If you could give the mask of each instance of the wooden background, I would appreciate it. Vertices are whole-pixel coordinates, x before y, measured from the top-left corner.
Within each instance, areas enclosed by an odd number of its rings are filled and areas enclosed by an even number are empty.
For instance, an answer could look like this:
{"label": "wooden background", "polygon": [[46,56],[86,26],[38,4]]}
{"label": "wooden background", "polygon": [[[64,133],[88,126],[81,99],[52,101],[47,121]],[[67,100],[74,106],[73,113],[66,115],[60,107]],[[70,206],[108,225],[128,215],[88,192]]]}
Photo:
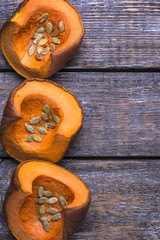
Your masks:
{"label": "wooden background", "polygon": [[[160,24],[160,0],[101,0],[97,1],[71,0],[81,13],[86,31],[82,46],[74,58],[58,73],[51,78],[54,81],[74,92],[83,106],[85,118],[83,127],[79,135],[68,151],[64,159],[58,164],[78,175],[87,184],[91,191],[92,197],[91,207],[87,216],[77,232],[72,236],[71,240],[160,240],[160,126]],[[5,222],[2,210],[2,205],[7,187],[10,181],[12,173],[18,163],[6,154],[0,144],[0,240],[15,240]],[[10,91],[24,80],[8,65],[0,50],[0,120]],[[0,0],[0,28],[6,19],[12,15],[21,0]]]}

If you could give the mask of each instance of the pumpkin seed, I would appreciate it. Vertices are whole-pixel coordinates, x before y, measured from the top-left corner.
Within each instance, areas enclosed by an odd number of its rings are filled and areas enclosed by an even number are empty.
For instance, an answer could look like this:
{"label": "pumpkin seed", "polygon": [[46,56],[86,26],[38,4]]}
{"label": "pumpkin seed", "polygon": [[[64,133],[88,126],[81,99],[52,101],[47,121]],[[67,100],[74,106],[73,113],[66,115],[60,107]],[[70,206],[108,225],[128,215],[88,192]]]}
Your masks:
{"label": "pumpkin seed", "polygon": [[40,133],[43,135],[47,135],[47,130],[45,128],[41,127],[37,127],[37,129],[39,132]]}
{"label": "pumpkin seed", "polygon": [[52,37],[52,42],[55,44],[60,44],[60,40],[56,37]]}
{"label": "pumpkin seed", "polygon": [[25,128],[28,132],[33,133],[35,133],[35,128],[34,130],[33,126],[30,125],[25,123]]}
{"label": "pumpkin seed", "polygon": [[37,46],[37,51],[39,55],[43,49],[41,46]]}
{"label": "pumpkin seed", "polygon": [[56,214],[51,217],[51,221],[57,221],[61,219],[62,215],[61,213],[58,213]]}
{"label": "pumpkin seed", "polygon": [[48,128],[53,129],[55,128],[55,125],[52,123],[48,123]]}
{"label": "pumpkin seed", "polygon": [[51,33],[52,38],[53,37],[57,37],[60,33],[60,30],[55,30],[55,31]]}
{"label": "pumpkin seed", "polygon": [[37,45],[41,39],[42,38],[37,38],[32,42]]}
{"label": "pumpkin seed", "polygon": [[64,30],[64,24],[62,20],[60,20],[59,24],[59,28],[60,32],[63,32]]}
{"label": "pumpkin seed", "polygon": [[66,207],[68,204],[68,203],[65,198],[61,197],[60,196],[59,200],[62,207]]}
{"label": "pumpkin seed", "polygon": [[44,215],[45,213],[45,206],[43,205],[40,206],[40,212],[39,210],[40,214],[40,215]]}
{"label": "pumpkin seed", "polygon": [[42,186],[41,185],[38,189],[38,196],[39,198],[43,197],[44,190]]}
{"label": "pumpkin seed", "polygon": [[49,15],[50,14],[46,13],[42,15],[40,19],[40,23],[43,23],[44,22],[48,19]]}
{"label": "pumpkin seed", "polygon": [[33,44],[29,47],[28,52],[29,56],[32,56],[34,54],[35,50],[35,45]]}
{"label": "pumpkin seed", "polygon": [[51,44],[50,47],[51,52],[54,52],[55,50],[55,45],[53,44]]}
{"label": "pumpkin seed", "polygon": [[50,218],[46,216],[42,216],[38,219],[42,222],[45,221],[50,221]]}
{"label": "pumpkin seed", "polygon": [[28,142],[32,142],[33,140],[32,135],[31,135],[27,137],[25,141]]}
{"label": "pumpkin seed", "polygon": [[36,33],[44,33],[45,29],[44,27],[41,27],[37,29]]}
{"label": "pumpkin seed", "polygon": [[37,54],[38,55],[35,55],[36,60],[40,61],[44,59],[43,58],[42,56]]}
{"label": "pumpkin seed", "polygon": [[50,52],[50,47],[47,47],[43,49],[42,50],[40,53],[42,55],[48,54],[49,50]]}
{"label": "pumpkin seed", "polygon": [[56,208],[49,208],[47,211],[49,214],[54,215],[58,213],[58,209]]}
{"label": "pumpkin seed", "polygon": [[37,202],[38,204],[42,204],[47,202],[48,198],[46,197],[41,197]]}
{"label": "pumpkin seed", "polygon": [[44,37],[43,36],[43,34],[39,33],[35,33],[33,37],[35,39]]}
{"label": "pumpkin seed", "polygon": [[59,123],[60,119],[58,116],[54,115],[53,114],[52,118],[54,122]]}
{"label": "pumpkin seed", "polygon": [[50,107],[49,108],[48,104],[46,104],[44,105],[44,109],[43,109],[45,114],[47,114],[49,116],[51,112]]}
{"label": "pumpkin seed", "polygon": [[45,127],[46,131],[48,127],[48,123],[45,123],[43,126],[44,129]]}
{"label": "pumpkin seed", "polygon": [[40,122],[40,117],[34,117],[30,120],[30,124],[36,125],[37,124]]}
{"label": "pumpkin seed", "polygon": [[32,136],[33,140],[40,143],[41,141],[42,143],[42,138],[39,136],[35,134],[33,135]]}
{"label": "pumpkin seed", "polygon": [[43,227],[46,232],[49,232],[50,230],[50,226],[48,222],[49,221],[43,221]]}
{"label": "pumpkin seed", "polygon": [[41,113],[41,117],[44,121],[48,122],[49,120],[49,118],[47,114],[43,112]]}
{"label": "pumpkin seed", "polygon": [[55,197],[50,197],[52,198],[47,199],[46,203],[51,204],[53,204],[57,202],[59,200]]}
{"label": "pumpkin seed", "polygon": [[47,39],[43,38],[38,42],[38,45],[42,46],[43,45],[47,43],[49,41]]}
{"label": "pumpkin seed", "polygon": [[46,27],[46,31],[48,34],[52,32],[52,23],[49,22]]}
{"label": "pumpkin seed", "polygon": [[53,195],[53,193],[49,191],[44,191],[44,196],[48,197],[52,197]]}

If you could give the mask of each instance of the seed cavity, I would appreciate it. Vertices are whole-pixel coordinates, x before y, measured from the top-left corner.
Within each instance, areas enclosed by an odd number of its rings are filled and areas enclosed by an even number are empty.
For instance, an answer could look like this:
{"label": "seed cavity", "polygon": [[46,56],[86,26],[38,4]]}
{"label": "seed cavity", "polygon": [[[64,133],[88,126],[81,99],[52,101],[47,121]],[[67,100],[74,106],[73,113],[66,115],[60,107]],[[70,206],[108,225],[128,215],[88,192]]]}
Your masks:
{"label": "seed cavity", "polygon": [[54,115],[52,115],[52,118],[54,122],[59,123],[60,119],[58,116]]}
{"label": "seed cavity", "polygon": [[43,58],[41,55],[35,55],[36,60],[40,61],[44,59]]}
{"label": "seed cavity", "polygon": [[[39,200],[36,202],[41,205],[40,206],[38,213],[39,213],[39,220],[42,224],[43,227],[46,232],[49,232],[50,230],[50,226],[49,222],[51,221],[56,222],[62,218],[62,215],[57,208],[53,207],[49,207],[49,208],[45,206],[45,202],[47,204],[54,204],[58,202],[58,198],[54,197],[52,192],[48,190],[46,190],[41,186],[39,186],[37,191]],[[62,207],[63,204],[63,206],[68,204],[64,197],[60,197],[59,200]]]}
{"label": "seed cavity", "polygon": [[40,211],[40,215],[44,215],[45,213],[45,207],[46,206],[42,205],[40,207],[39,213]]}
{"label": "seed cavity", "polygon": [[42,198],[38,199],[37,203],[39,204],[43,204],[47,202],[47,200],[50,200],[46,197],[40,197]]}
{"label": "seed cavity", "polygon": [[64,30],[64,24],[62,20],[60,20],[59,24],[59,28],[60,32],[63,32]]}
{"label": "seed cavity", "polygon": [[61,213],[58,213],[56,214],[51,217],[51,221],[57,221],[61,219],[62,215]]}
{"label": "seed cavity", "polygon": [[45,29],[44,27],[41,27],[37,29],[36,33],[44,33]]}
{"label": "seed cavity", "polygon": [[52,123],[48,123],[48,128],[53,129],[55,128],[55,125]]}
{"label": "seed cavity", "polygon": [[41,117],[44,121],[48,122],[49,120],[49,118],[47,114],[43,112],[41,113]]}
{"label": "seed cavity", "polygon": [[25,123],[25,129],[30,133],[35,133],[35,129],[33,128],[34,127],[30,125]]}
{"label": "seed cavity", "polygon": [[43,23],[44,22],[48,19],[49,15],[50,14],[46,13],[42,15],[40,19],[40,23]]}
{"label": "seed cavity", "polygon": [[34,117],[30,120],[30,124],[35,125],[39,123],[40,121],[40,117]]}
{"label": "seed cavity", "polygon": [[62,207],[66,207],[68,204],[68,203],[64,197],[63,199],[62,195],[59,199],[60,203]]}
{"label": "seed cavity", "polygon": [[43,135],[46,135],[47,134],[47,130],[45,128],[41,127],[37,127],[37,129],[39,132],[40,133]]}
{"label": "seed cavity", "polygon": [[52,197],[53,195],[53,193],[49,191],[44,191],[44,196],[47,197]]}
{"label": "seed cavity", "polygon": [[60,44],[60,40],[56,37],[52,37],[52,41],[54,44],[58,44],[59,45]]}
{"label": "seed cavity", "polygon": [[38,196],[39,198],[43,197],[44,190],[42,186],[41,185],[38,189]]}
{"label": "seed cavity", "polygon": [[29,48],[28,52],[29,56],[32,56],[34,54],[35,50],[35,45],[33,43]]}
{"label": "seed cavity", "polygon": [[33,142],[33,140],[32,135],[31,135],[27,137],[25,141],[28,142]]}
{"label": "seed cavity", "polygon": [[45,104],[44,106],[44,110],[43,108],[45,114],[47,114],[49,116],[51,112],[50,108],[48,104]]}
{"label": "seed cavity", "polygon": [[44,221],[42,222],[44,230],[47,232],[51,231],[50,230],[50,226],[48,222],[49,221]]}
{"label": "seed cavity", "polygon": [[54,215],[58,213],[58,209],[56,208],[49,208],[47,211],[49,214]]}
{"label": "seed cavity", "polygon": [[46,27],[46,31],[48,34],[52,32],[52,24],[53,23],[49,22]]}
{"label": "seed cavity", "polygon": [[32,136],[33,140],[39,143],[42,142],[42,138],[39,136],[35,134],[33,135]]}
{"label": "seed cavity", "polygon": [[46,203],[51,204],[53,204],[57,202],[59,200],[55,197],[50,197],[52,198],[47,199]]}

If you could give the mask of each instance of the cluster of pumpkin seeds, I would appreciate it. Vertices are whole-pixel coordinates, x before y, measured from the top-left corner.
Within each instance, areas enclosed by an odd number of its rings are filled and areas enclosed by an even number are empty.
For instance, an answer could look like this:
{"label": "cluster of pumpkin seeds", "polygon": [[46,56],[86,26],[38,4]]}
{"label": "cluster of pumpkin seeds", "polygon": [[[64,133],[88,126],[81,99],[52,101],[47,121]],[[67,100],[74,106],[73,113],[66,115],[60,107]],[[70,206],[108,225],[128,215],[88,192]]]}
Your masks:
{"label": "cluster of pumpkin seeds", "polygon": [[[30,135],[26,138],[26,142],[34,142],[32,141],[38,142],[42,142],[42,138],[38,135],[35,134],[36,132],[35,126],[40,123],[41,119],[42,120],[46,122],[40,127],[37,127],[38,132],[43,135],[47,135],[48,131],[47,129],[53,129],[57,126],[54,124],[58,124],[60,120],[60,118],[59,117],[55,115],[51,115],[51,111],[49,106],[46,103],[43,108],[43,112],[41,113],[41,117],[37,116],[32,118],[29,122],[30,123],[25,123],[25,128],[27,131],[28,132],[32,134]],[[50,122],[50,115],[54,123]]]}
{"label": "cluster of pumpkin seeds", "polygon": [[[50,52],[54,52],[56,47],[55,45],[59,45],[60,43],[60,41],[58,37],[60,33],[64,31],[64,22],[61,20],[60,19],[57,29],[53,30],[53,24],[50,22],[48,22],[46,26],[42,26],[37,29],[33,37],[33,42],[30,46],[28,50],[29,57],[30,56],[31,56],[37,51],[38,54],[35,54],[35,59],[39,61],[40,61],[43,59],[43,55],[45,55],[49,53]],[[49,18],[49,14],[47,13],[46,13],[42,15],[40,19],[40,24],[44,23]],[[52,43],[49,43],[48,39],[44,37],[43,33],[46,33],[51,37]]]}
{"label": "cluster of pumpkin seeds", "polygon": [[38,191],[38,198],[39,198],[37,202],[40,206],[41,204],[39,211],[39,215],[40,215],[39,219],[42,223],[43,227],[46,232],[48,232],[50,231],[50,227],[49,222],[51,221],[55,222],[61,219],[62,215],[58,210],[58,209],[52,206],[48,208],[44,205],[45,203],[51,205],[52,205],[58,202],[59,200],[60,205],[63,207],[67,206],[68,204],[65,198],[61,197],[59,199],[53,196],[53,193],[50,191],[45,190],[42,186],[39,186]]}

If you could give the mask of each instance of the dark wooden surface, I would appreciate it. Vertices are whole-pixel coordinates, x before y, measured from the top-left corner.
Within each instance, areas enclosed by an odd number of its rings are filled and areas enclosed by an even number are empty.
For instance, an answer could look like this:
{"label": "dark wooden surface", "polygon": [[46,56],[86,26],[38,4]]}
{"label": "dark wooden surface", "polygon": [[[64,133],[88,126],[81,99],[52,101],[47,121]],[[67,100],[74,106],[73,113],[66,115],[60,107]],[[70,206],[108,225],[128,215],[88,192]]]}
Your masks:
{"label": "dark wooden surface", "polygon": [[[114,239],[121,240],[119,239],[127,240],[131,239],[138,240],[156,240],[160,239],[160,208],[159,181],[160,177],[159,166],[159,161],[152,161],[148,160],[140,161],[102,161],[98,160],[92,161],[77,160],[77,161],[71,159],[69,160],[64,160],[59,164],[74,173],[86,182],[91,191],[92,196],[92,200],[89,212],[76,234],[75,233],[71,239],[75,240],[91,239],[93,240]],[[6,189],[10,181],[11,176],[14,169],[17,165],[15,161],[7,159],[1,161],[0,176],[1,202],[3,201]],[[2,209],[0,209],[0,239],[11,240],[15,239],[11,235],[4,220]]]}
{"label": "dark wooden surface", "polygon": [[[67,88],[75,93],[83,107],[85,116],[82,130],[70,148],[67,154],[68,157],[81,157],[98,156],[102,157],[109,156],[160,156],[160,98],[159,94],[160,88],[160,73],[126,73],[120,72],[116,73],[88,72],[90,73],[82,72],[61,72],[52,77],[51,79]],[[9,73],[0,73],[0,118],[2,115],[3,109],[9,94],[12,89],[23,81],[23,77],[18,76],[15,72]],[[0,157],[4,157],[7,156],[0,145]]]}
{"label": "dark wooden surface", "polygon": [[[87,216],[77,232],[71,239],[76,240],[160,240],[160,161],[160,69],[160,4],[158,0],[143,1],[123,0],[107,0],[101,1],[71,0],[81,13],[86,31],[82,46],[73,59],[62,70],[50,79],[74,92],[83,106],[85,118],[83,127],[79,135],[69,149],[64,160],[58,163],[60,165],[76,174],[85,181],[91,191],[92,197],[91,207]],[[2,210],[2,206],[6,190],[10,181],[12,173],[18,163],[8,156],[0,144],[0,240],[15,240],[5,222]],[[0,50],[0,120],[10,91],[24,80],[8,65]],[[0,27],[7,18],[11,16],[21,0],[0,0]]]}
{"label": "dark wooden surface", "polygon": [[[147,67],[160,68],[160,38],[159,40],[160,32],[160,4],[159,0],[113,0],[96,0],[91,1],[83,0],[70,0],[78,9],[81,13],[86,30],[86,32],[82,46],[72,61],[67,64],[66,68],[90,69],[95,68],[124,68]],[[22,0],[0,0],[0,28],[4,21],[11,16],[13,12],[21,1]],[[8,69],[9,66],[0,52],[0,69]]]}

